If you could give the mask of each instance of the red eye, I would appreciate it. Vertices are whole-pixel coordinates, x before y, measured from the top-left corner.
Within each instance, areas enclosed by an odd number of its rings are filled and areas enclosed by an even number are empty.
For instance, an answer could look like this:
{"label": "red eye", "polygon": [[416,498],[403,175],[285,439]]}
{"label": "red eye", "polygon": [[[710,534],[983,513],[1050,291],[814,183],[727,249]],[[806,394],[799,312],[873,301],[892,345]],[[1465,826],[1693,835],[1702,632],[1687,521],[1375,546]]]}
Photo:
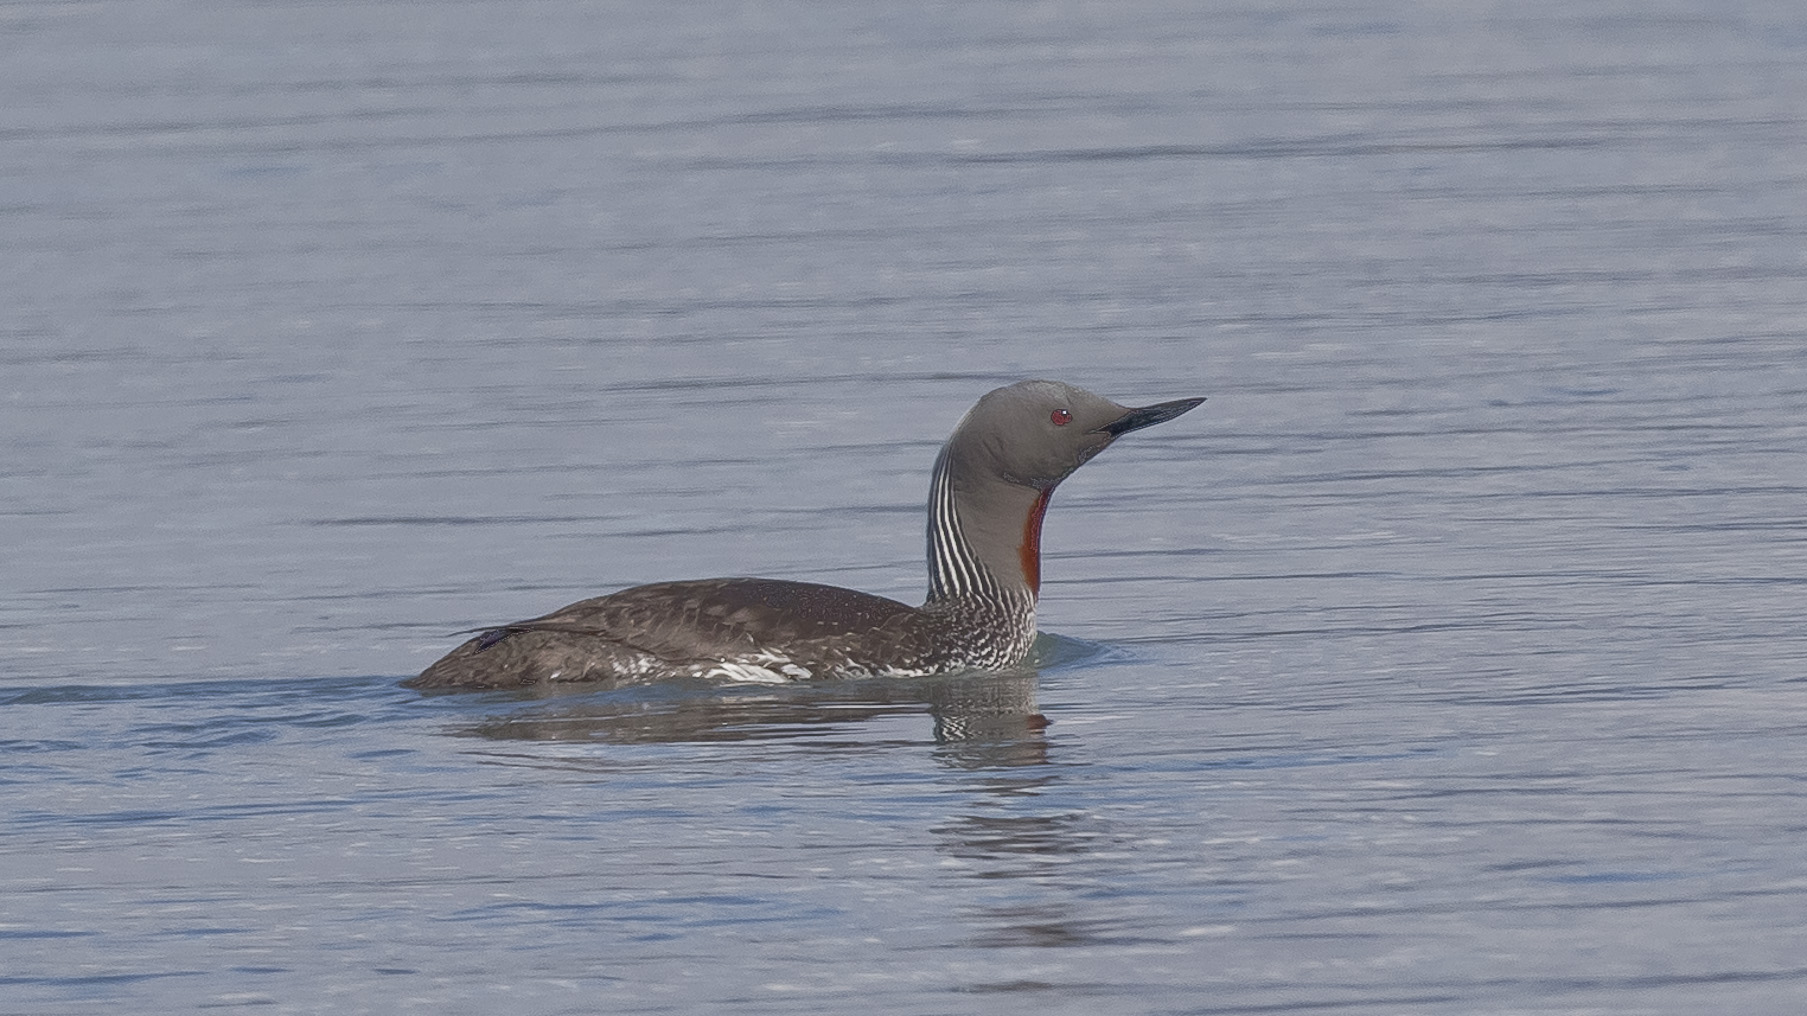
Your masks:
{"label": "red eye", "polygon": [[1072,416],[1069,410],[1062,408],[1060,409],[1055,409],[1050,415],[1051,422],[1057,426],[1064,426],[1071,422]]}

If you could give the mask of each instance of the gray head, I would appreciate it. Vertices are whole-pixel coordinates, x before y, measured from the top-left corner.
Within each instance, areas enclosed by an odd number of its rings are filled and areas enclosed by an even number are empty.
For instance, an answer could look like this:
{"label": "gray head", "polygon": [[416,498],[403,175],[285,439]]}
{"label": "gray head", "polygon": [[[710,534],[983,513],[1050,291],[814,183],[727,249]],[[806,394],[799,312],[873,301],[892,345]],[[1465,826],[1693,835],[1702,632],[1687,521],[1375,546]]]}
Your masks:
{"label": "gray head", "polygon": [[951,595],[949,591],[981,583],[960,581],[961,561],[975,561],[996,581],[1027,590],[1031,598],[1040,589],[1040,523],[1056,485],[1124,433],[1170,420],[1201,404],[1204,398],[1188,398],[1133,409],[1064,383],[1032,379],[986,394],[963,418],[943,448],[931,492],[929,530],[931,598]]}
{"label": "gray head", "polygon": [[948,442],[950,453],[959,460],[962,470],[992,475],[1011,484],[1046,492],[1124,433],[1170,420],[1203,403],[1203,398],[1181,399],[1140,408],[1127,407],[1082,389],[1056,381],[1030,379],[987,393],[964,417]]}

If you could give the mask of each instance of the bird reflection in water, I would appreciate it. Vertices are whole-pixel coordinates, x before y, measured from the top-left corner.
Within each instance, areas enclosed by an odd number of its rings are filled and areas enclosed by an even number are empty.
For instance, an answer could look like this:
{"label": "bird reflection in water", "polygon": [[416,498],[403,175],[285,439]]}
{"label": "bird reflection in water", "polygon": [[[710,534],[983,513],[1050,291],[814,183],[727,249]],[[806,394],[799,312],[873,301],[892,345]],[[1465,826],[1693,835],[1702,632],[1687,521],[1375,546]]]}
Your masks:
{"label": "bird reflection in water", "polygon": [[[532,698],[522,710],[473,725],[459,733],[492,740],[616,744],[780,742],[801,750],[880,751],[932,738],[933,761],[946,772],[946,809],[926,818],[936,852],[956,862],[949,874],[978,880],[971,905],[954,915],[968,930],[967,941],[983,946],[1066,946],[1134,940],[1133,922],[1096,900],[1079,899],[1046,884],[1051,874],[1098,851],[1124,848],[1096,816],[1074,806],[1059,789],[1064,767],[1049,765],[1048,719],[1039,712],[1035,670],[950,677],[830,682],[755,688],[673,684],[599,694]],[[536,757],[533,765],[586,766],[600,761]],[[1018,991],[1022,985],[971,985],[975,991]],[[1025,890],[1044,899],[1023,899]]]}
{"label": "bird reflection in water", "polygon": [[[1100,850],[1123,847],[1097,817],[1060,800],[1061,767],[1049,766],[1048,719],[1039,712],[1036,669],[935,678],[857,680],[756,687],[674,683],[598,694],[535,696],[515,712],[475,724],[459,733],[491,740],[623,744],[742,742],[784,742],[809,749],[848,750],[896,748],[900,721],[909,722],[912,742],[927,733],[934,759],[959,791],[947,799],[952,808],[929,826],[939,852],[986,886],[957,918],[969,928],[969,942],[985,946],[1066,946],[1134,940],[1133,922],[1092,901],[1089,905],[1055,890],[1050,898],[1024,900],[1019,886],[1043,886],[1052,871]],[[1035,663],[1055,669],[1105,654],[1101,646],[1046,635]],[[1018,991],[1022,984],[969,985],[975,991]]]}
{"label": "bird reflection in water", "polygon": [[[474,724],[459,733],[495,740],[638,743],[677,743],[783,740],[846,748],[876,739],[861,737],[861,728],[883,718],[926,714],[939,761],[960,768],[1033,765],[1047,761],[1042,731],[1050,722],[1037,711],[1035,670],[931,678],[855,680],[781,686],[721,687],[668,682],[654,690],[632,689],[627,693],[539,698],[529,708]],[[895,744],[896,735],[888,730],[882,740]]]}

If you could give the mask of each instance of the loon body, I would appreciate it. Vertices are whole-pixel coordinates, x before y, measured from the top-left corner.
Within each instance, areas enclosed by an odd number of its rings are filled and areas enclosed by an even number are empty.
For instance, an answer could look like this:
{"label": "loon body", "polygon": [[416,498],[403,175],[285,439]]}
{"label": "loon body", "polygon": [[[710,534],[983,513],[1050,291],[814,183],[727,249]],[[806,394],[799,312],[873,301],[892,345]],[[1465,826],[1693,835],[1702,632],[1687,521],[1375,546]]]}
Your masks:
{"label": "loon body", "polygon": [[853,590],[813,583],[757,578],[729,578],[653,583],[574,603],[545,616],[486,629],[405,683],[414,688],[495,688],[574,682],[620,685],[683,677],[768,682],[863,676],[912,676],[1006,668],[1024,659],[1034,643],[1042,518],[1056,484],[1124,433],[1173,419],[1205,400],[1194,397],[1133,409],[1058,381],[1026,381],[987,393],[959,423],[935,462],[928,508],[929,595],[921,607]]}

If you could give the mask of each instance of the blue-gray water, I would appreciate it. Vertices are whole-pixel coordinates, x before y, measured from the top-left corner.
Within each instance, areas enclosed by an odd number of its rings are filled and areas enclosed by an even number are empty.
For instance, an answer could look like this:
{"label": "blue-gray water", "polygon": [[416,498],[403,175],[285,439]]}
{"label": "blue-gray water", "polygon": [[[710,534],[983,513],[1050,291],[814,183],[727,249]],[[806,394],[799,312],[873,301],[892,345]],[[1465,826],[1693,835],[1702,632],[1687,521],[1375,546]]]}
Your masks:
{"label": "blue-gray water", "polygon": [[[256,1008],[276,1012],[1798,1014],[1807,1006],[1807,22],[1794,2],[740,4],[17,2],[0,9],[0,1011],[38,1013]],[[822,580],[919,597],[926,473],[940,439],[979,393],[1024,375],[1061,377],[1130,403],[1208,394],[1201,410],[1123,441],[1064,485],[1047,522],[1044,667],[1035,679],[425,697],[396,687],[474,625],[523,617],[636,581],[740,573]]]}

